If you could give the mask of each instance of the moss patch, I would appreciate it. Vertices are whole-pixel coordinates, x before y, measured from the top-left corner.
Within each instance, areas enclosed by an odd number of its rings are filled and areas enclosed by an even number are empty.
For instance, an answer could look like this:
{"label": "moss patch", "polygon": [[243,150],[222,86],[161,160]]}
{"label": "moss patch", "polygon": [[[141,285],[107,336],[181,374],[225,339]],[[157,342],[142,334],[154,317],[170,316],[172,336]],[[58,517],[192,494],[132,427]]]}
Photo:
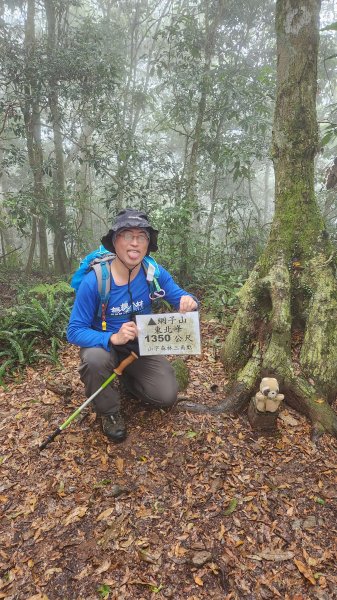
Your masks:
{"label": "moss patch", "polygon": [[179,388],[179,392],[183,391],[187,388],[189,381],[189,370],[186,364],[183,359],[179,358],[177,358],[171,363],[173,368],[174,369]]}

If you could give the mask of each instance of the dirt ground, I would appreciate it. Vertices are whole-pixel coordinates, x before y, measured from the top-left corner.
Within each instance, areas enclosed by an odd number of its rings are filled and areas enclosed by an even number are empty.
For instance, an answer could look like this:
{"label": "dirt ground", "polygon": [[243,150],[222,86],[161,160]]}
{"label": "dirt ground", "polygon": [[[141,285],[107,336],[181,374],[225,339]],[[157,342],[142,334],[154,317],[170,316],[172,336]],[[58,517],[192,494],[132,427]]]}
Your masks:
{"label": "dirt ground", "polygon": [[[67,345],[61,357],[62,365],[57,368],[47,365],[27,369],[21,380],[0,391],[1,479],[0,483],[1,519],[0,540],[0,599],[15,600],[173,599],[178,600],[253,600],[281,598],[285,600],[337,599],[336,544],[337,472],[335,439],[325,435],[315,444],[310,441],[310,427],[305,419],[284,405],[278,420],[278,434],[272,437],[260,437],[251,430],[246,413],[239,417],[198,415],[181,412],[177,407],[166,413],[145,407],[125,396],[123,406],[129,433],[125,442],[115,445],[107,441],[90,409],[40,453],[38,445],[84,401],[83,390],[77,374],[77,350]],[[186,359],[190,369],[190,383],[184,395],[194,401],[215,404],[224,398],[225,377],[217,353],[216,339],[222,334],[219,323],[205,322],[202,326],[203,355]]]}

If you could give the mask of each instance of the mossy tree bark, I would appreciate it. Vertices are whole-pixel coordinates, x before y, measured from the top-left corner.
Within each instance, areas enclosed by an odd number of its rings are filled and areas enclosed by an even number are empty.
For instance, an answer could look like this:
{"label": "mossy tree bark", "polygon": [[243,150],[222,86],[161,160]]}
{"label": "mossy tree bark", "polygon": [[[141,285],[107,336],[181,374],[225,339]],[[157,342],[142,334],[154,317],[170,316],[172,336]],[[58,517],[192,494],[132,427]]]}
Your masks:
{"label": "mossy tree bark", "polygon": [[[309,417],[317,434],[326,430],[337,437],[337,417],[330,405],[337,392],[337,290],[335,272],[335,259],[314,194],[314,158],[318,148],[318,137],[316,111],[317,69],[320,0],[276,0],[277,62],[277,89],[272,148],[275,176],[275,214],[268,243],[262,256],[240,293],[240,307],[232,328],[222,348],[222,358],[225,368],[233,374],[233,384],[226,399],[210,412],[237,412],[242,409],[257,390],[261,377],[270,376],[277,378],[288,403]],[[295,361],[293,354],[294,335],[301,341],[301,349]],[[198,412],[209,412],[205,406],[188,404],[184,408]]]}

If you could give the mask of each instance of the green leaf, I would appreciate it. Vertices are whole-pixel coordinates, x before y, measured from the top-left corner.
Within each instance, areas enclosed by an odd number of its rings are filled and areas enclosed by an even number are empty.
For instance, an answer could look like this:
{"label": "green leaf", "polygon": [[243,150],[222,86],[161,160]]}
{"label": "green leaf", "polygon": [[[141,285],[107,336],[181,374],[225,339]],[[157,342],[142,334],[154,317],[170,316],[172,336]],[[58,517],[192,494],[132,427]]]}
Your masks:
{"label": "green leaf", "polygon": [[192,439],[196,437],[198,435],[197,432],[193,431],[194,430],[190,430],[186,433],[186,437],[190,439]]}
{"label": "green leaf", "polygon": [[106,584],[103,584],[99,586],[97,590],[100,597],[102,600],[108,599],[111,590],[110,586]]}
{"label": "green leaf", "polygon": [[231,514],[235,511],[237,507],[238,501],[236,498],[233,498],[229,503],[228,508],[224,511],[224,515],[227,516]]}
{"label": "green leaf", "polygon": [[96,488],[98,488],[103,487],[108,485],[113,481],[110,479],[103,479],[95,483],[93,487]]}
{"label": "green leaf", "polygon": [[337,22],[335,22],[328,25],[321,29],[321,31],[337,31]]}
{"label": "green leaf", "polygon": [[163,585],[161,584],[158,586],[150,585],[149,587],[150,591],[154,593],[158,593],[163,589]]}
{"label": "green leaf", "polygon": [[322,146],[326,146],[335,136],[336,138],[336,131],[331,129],[323,136],[321,140],[321,144]]}
{"label": "green leaf", "polygon": [[144,455],[140,456],[138,458],[139,461],[144,462],[144,463],[148,461],[148,458]]}

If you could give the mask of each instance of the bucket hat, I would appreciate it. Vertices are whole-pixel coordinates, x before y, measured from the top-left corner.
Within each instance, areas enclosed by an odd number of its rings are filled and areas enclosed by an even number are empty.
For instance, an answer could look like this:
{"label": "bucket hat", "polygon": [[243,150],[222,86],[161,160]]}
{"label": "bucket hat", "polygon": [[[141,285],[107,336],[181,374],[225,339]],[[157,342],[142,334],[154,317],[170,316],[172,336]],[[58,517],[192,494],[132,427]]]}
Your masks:
{"label": "bucket hat", "polygon": [[101,242],[107,250],[115,253],[114,242],[116,233],[125,229],[136,228],[144,229],[148,232],[150,237],[148,249],[148,253],[151,251],[157,251],[158,247],[157,243],[158,231],[152,227],[148,219],[148,217],[144,212],[129,208],[127,208],[120,211],[117,215],[115,221],[107,234],[101,238]]}

